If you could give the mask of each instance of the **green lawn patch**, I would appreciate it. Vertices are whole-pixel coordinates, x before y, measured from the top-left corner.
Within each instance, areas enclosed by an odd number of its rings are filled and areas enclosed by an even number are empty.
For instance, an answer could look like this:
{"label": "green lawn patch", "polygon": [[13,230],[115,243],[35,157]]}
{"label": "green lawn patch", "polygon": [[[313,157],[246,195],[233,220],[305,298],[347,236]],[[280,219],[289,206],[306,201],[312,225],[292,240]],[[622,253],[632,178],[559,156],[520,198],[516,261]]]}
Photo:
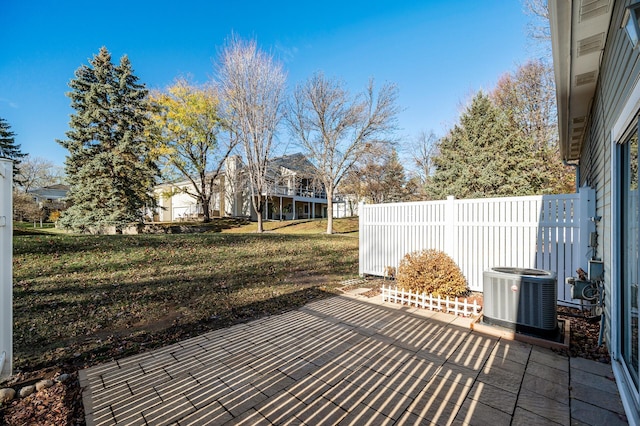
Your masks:
{"label": "green lawn patch", "polygon": [[53,233],[61,233],[60,231],[55,229],[54,224],[49,222],[45,222],[41,227],[39,222],[35,224],[35,226],[33,222],[13,222],[13,235],[35,235]]}
{"label": "green lawn patch", "polygon": [[14,348],[16,369],[28,370],[62,364],[86,365],[135,353],[238,322],[295,308],[311,300],[332,294],[340,281],[357,275],[358,239],[350,236],[333,235],[253,234],[206,233],[202,234],[86,236],[38,234],[14,237]]}

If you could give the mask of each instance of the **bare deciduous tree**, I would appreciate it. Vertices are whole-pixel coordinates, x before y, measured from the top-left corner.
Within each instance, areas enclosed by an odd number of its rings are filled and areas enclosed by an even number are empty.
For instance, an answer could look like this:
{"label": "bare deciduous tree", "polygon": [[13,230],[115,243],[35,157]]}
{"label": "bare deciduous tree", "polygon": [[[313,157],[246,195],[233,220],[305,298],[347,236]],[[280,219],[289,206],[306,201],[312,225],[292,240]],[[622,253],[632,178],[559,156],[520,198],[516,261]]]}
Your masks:
{"label": "bare deciduous tree", "polygon": [[53,185],[63,181],[62,172],[60,167],[56,167],[52,162],[40,157],[35,157],[28,155],[21,160],[19,176],[19,179],[21,183],[20,187],[24,192],[28,192],[29,190],[41,187]]}
{"label": "bare deciduous tree", "polygon": [[305,83],[297,87],[287,113],[287,118],[292,132],[318,170],[327,194],[328,213],[327,233],[332,234],[333,193],[340,181],[350,169],[372,146],[389,141],[389,135],[395,127],[398,108],[396,104],[397,88],[394,84],[385,84],[375,95],[374,84],[371,79],[365,92],[354,96],[349,93],[338,80],[326,78],[322,73],[316,73]]}
{"label": "bare deciduous tree", "polygon": [[389,150],[381,147],[364,154],[356,164],[355,164],[346,172],[337,189],[338,192],[357,197],[358,201],[364,201],[372,203],[380,203],[384,202],[384,189],[383,191],[385,170],[383,156],[389,157]]}
{"label": "bare deciduous tree", "polygon": [[414,161],[416,168],[416,173],[421,182],[422,186],[426,183],[427,179],[433,172],[433,159],[437,152],[437,143],[438,139],[433,131],[428,132],[422,130],[411,145],[411,155]]}
{"label": "bare deciduous tree", "polygon": [[570,168],[563,166],[560,158],[554,83],[552,68],[542,60],[532,60],[521,66],[513,73],[507,73],[500,78],[495,88],[490,95],[495,105],[503,111],[515,133],[529,141],[530,149],[539,165],[528,173],[532,175],[539,174],[537,178],[531,177],[531,181],[537,181],[542,193],[563,193],[572,191],[574,183],[573,172]]}
{"label": "bare deciduous tree", "polygon": [[255,40],[245,41],[233,35],[228,42],[221,55],[218,71],[218,75],[222,96],[228,109],[228,121],[232,133],[244,147],[252,196],[252,203],[258,219],[258,232],[263,232],[262,215],[264,209],[266,192],[268,185],[266,173],[269,158],[274,146],[276,132],[282,116],[282,108],[285,89],[286,75],[280,63],[276,62],[272,56],[259,49]]}
{"label": "bare deciduous tree", "polygon": [[41,209],[30,194],[18,192],[13,192],[12,196],[13,200],[13,213],[15,221],[32,221],[34,223],[43,219],[42,215],[43,209]]}
{"label": "bare deciduous tree", "polygon": [[539,60],[532,60],[521,66],[513,73],[507,73],[500,77],[496,86],[490,95],[495,105],[505,112],[513,125],[527,137],[532,139],[534,148],[538,150],[545,147],[557,145],[558,141],[555,101],[555,89],[552,70],[550,66]]}
{"label": "bare deciduous tree", "polygon": [[551,37],[549,21],[549,17],[548,0],[523,0],[524,12],[531,17],[531,21],[527,25],[528,36],[534,41],[536,47],[544,58],[550,58],[551,54]]}

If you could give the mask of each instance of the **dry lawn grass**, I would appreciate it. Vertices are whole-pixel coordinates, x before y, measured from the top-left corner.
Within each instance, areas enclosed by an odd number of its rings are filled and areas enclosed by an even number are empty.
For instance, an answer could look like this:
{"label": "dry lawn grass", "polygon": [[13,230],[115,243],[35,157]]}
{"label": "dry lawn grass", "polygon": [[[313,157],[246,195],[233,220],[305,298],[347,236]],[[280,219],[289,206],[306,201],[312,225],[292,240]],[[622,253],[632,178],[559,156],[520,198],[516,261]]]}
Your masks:
{"label": "dry lawn grass", "polygon": [[29,235],[14,237],[14,345],[16,369],[26,371],[64,364],[81,366],[136,353],[146,348],[159,346],[239,321],[280,312],[300,306],[312,299],[329,295],[341,280],[357,275],[358,239],[348,236],[273,234],[236,234],[206,233],[202,234],[117,236]]}
{"label": "dry lawn grass", "polygon": [[[327,224],[327,219],[304,219],[293,221],[265,221],[263,224],[265,231],[286,234],[318,234],[326,232]],[[335,234],[351,234],[357,237],[358,227],[358,217],[350,218],[334,219],[333,229]],[[257,230],[257,223],[252,223],[234,229],[224,230],[221,232],[238,233],[255,233]]]}

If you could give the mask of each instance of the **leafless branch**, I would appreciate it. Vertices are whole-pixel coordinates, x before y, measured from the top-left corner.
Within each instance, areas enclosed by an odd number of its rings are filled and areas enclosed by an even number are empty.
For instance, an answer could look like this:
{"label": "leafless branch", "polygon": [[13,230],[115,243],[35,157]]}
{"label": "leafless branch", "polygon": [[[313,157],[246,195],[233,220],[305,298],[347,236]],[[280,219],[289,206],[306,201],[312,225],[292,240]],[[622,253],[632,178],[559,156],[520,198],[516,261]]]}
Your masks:
{"label": "leafless branch", "polygon": [[233,34],[221,54],[218,71],[218,77],[222,95],[227,107],[227,120],[234,135],[244,147],[252,196],[253,206],[258,218],[258,230],[262,233],[262,212],[265,204],[262,195],[266,193],[268,183],[266,177],[268,160],[274,147],[276,132],[282,116],[282,108],[285,90],[286,75],[281,64],[275,61],[272,56],[259,49],[255,40],[244,41]]}
{"label": "leafless branch", "polygon": [[[306,152],[309,158],[317,167],[326,190],[328,201],[328,211],[332,213],[332,199],[335,188],[343,177],[356,162],[375,145],[391,141],[391,132],[396,128],[397,104],[397,87],[392,84],[384,84],[376,95],[373,80],[370,80],[365,92],[352,96],[341,81],[325,77],[323,73],[316,73],[303,84],[296,87],[293,97],[287,109],[287,120],[292,134]],[[330,213],[326,233],[332,233],[332,219]]]}

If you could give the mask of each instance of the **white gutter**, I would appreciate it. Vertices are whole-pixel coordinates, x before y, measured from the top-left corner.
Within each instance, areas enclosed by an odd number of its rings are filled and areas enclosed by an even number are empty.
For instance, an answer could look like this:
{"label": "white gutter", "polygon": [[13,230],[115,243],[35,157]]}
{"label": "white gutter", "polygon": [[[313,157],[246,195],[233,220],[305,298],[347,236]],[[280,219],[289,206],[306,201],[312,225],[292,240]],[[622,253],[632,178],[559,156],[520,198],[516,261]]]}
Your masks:
{"label": "white gutter", "polygon": [[562,0],[549,0],[548,2],[550,27],[555,80],[556,84],[556,94],[559,134],[561,154],[563,159],[568,160],[570,142],[569,127],[570,116],[569,112],[571,88],[571,47],[572,39],[571,35],[572,21],[572,1]]}

